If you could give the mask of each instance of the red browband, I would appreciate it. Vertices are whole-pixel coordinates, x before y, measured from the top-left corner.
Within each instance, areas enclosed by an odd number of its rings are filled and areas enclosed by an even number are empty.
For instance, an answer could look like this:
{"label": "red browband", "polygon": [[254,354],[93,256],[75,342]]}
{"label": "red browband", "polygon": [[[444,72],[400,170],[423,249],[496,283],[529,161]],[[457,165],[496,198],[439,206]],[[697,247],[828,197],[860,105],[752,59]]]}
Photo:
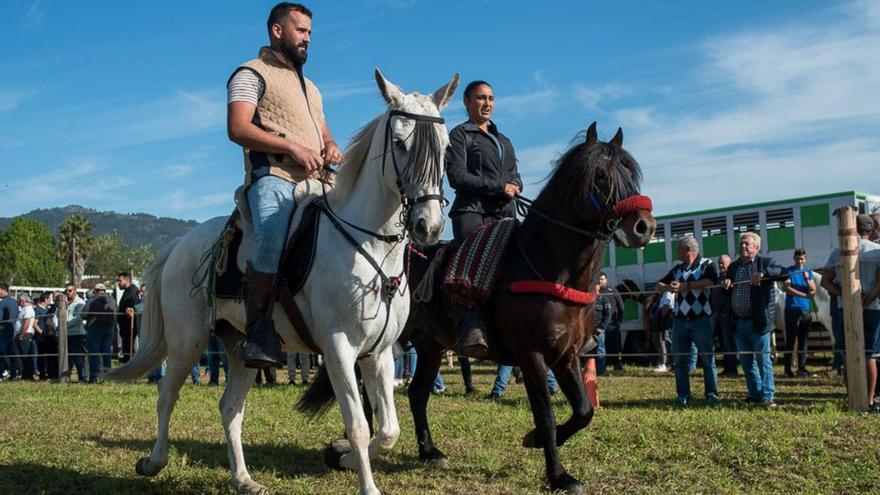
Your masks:
{"label": "red browband", "polygon": [[563,285],[550,282],[530,280],[512,282],[509,289],[512,293],[534,293],[547,295],[570,302],[578,304],[585,305],[595,302],[597,296],[597,292],[586,292],[567,287]]}
{"label": "red browband", "polygon": [[615,214],[621,217],[629,213],[641,210],[652,211],[652,201],[648,196],[640,195],[633,195],[617,203],[612,207]]}

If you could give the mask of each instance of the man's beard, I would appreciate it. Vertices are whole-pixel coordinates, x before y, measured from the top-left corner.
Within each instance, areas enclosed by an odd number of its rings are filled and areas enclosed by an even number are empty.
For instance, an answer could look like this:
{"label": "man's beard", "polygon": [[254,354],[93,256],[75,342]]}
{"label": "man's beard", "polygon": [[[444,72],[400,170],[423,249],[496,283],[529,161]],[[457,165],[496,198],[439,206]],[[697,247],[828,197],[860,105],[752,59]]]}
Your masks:
{"label": "man's beard", "polygon": [[[308,57],[307,47],[303,45],[298,45],[286,44],[282,46],[282,51],[285,56],[294,66],[299,67],[303,66],[306,62]],[[300,51],[300,47],[302,47],[303,51]]]}

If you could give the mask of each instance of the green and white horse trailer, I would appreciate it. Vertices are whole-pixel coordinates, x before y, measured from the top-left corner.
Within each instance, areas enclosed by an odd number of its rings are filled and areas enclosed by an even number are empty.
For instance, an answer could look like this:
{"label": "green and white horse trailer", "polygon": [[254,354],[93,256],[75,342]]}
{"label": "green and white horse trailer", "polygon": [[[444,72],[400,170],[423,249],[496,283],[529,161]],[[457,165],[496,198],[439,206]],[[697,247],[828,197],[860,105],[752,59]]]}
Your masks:
{"label": "green and white horse trailer", "polygon": [[[650,290],[676,263],[676,240],[684,235],[694,235],[700,245],[702,255],[715,259],[723,253],[736,258],[739,236],[748,230],[758,233],[762,239],[761,254],[771,257],[784,266],[791,266],[794,249],[805,248],[808,258],[808,267],[816,269],[821,267],[838,243],[836,209],[843,206],[854,206],[861,213],[869,213],[880,210],[880,196],[858,191],[834,193],[658,216],[655,237],[648,246],[637,250],[610,245],[605,254],[604,270],[614,285],[627,278],[636,281],[642,289]],[[627,300],[622,328],[625,352],[643,351],[641,308],[635,301]],[[830,347],[828,333],[818,329],[811,337],[811,348]]]}

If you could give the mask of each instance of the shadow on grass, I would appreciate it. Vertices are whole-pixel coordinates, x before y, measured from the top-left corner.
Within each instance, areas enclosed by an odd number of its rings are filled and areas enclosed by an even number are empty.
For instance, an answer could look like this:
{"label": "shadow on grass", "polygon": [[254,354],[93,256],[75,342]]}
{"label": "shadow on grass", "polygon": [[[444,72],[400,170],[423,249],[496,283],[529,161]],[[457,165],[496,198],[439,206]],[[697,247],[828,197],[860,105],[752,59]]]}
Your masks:
{"label": "shadow on grass", "polygon": [[28,463],[0,465],[0,477],[3,481],[3,489],[4,493],[84,494],[106,493],[121,494],[205,493],[217,490],[212,479],[199,479],[192,477],[185,479],[167,480],[143,478],[121,478],[94,473],[83,473],[65,468]]}
{"label": "shadow on grass", "polygon": [[[261,471],[274,471],[285,476],[292,477],[303,475],[319,475],[329,471],[323,464],[320,449],[305,449],[297,445],[289,444],[244,444],[243,449],[246,463],[249,469]],[[175,456],[186,456],[189,463],[210,468],[218,467],[224,469],[229,469],[226,442],[216,443],[198,441],[187,439],[173,439],[169,442],[170,458],[169,463],[173,463]],[[98,436],[90,436],[83,438],[107,449],[123,449],[137,452],[147,457],[154,444],[154,440],[105,438]],[[130,468],[134,474],[134,464]]]}
{"label": "shadow on grass", "polygon": [[[243,448],[246,464],[252,474],[262,471],[273,472],[285,477],[295,477],[304,475],[321,476],[329,472],[323,461],[323,447],[316,449],[306,449],[293,444],[244,444]],[[189,463],[195,466],[226,469],[230,469],[225,443],[213,443],[182,439],[170,441],[169,465],[174,462],[173,457],[186,457]],[[400,462],[394,462],[382,456],[372,461],[373,468],[384,473],[397,473],[421,469],[426,465],[416,456],[401,452],[397,458]],[[107,449],[122,449],[136,451],[146,458],[152,448],[155,441],[135,439],[112,439],[95,436],[83,437]],[[133,463],[130,471],[134,473]]]}

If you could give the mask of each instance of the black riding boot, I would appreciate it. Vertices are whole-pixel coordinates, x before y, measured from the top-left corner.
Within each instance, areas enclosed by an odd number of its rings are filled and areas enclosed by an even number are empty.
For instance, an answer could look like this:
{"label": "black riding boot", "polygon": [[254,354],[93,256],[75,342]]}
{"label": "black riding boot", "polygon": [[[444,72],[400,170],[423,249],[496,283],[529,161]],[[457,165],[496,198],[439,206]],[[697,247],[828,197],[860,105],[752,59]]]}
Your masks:
{"label": "black riding boot", "polygon": [[457,323],[457,329],[458,337],[456,342],[453,347],[453,351],[458,355],[479,359],[485,359],[488,355],[488,346],[486,342],[486,324],[485,319],[481,311],[477,308],[471,309],[466,309],[457,305],[453,305],[453,318]]}
{"label": "black riding boot", "polygon": [[281,351],[281,343],[271,316],[274,294],[274,274],[256,272],[248,263],[245,279],[244,288],[246,319],[246,341],[238,344],[237,355],[244,362],[246,367],[259,369],[272,367],[283,368],[286,356]]}

